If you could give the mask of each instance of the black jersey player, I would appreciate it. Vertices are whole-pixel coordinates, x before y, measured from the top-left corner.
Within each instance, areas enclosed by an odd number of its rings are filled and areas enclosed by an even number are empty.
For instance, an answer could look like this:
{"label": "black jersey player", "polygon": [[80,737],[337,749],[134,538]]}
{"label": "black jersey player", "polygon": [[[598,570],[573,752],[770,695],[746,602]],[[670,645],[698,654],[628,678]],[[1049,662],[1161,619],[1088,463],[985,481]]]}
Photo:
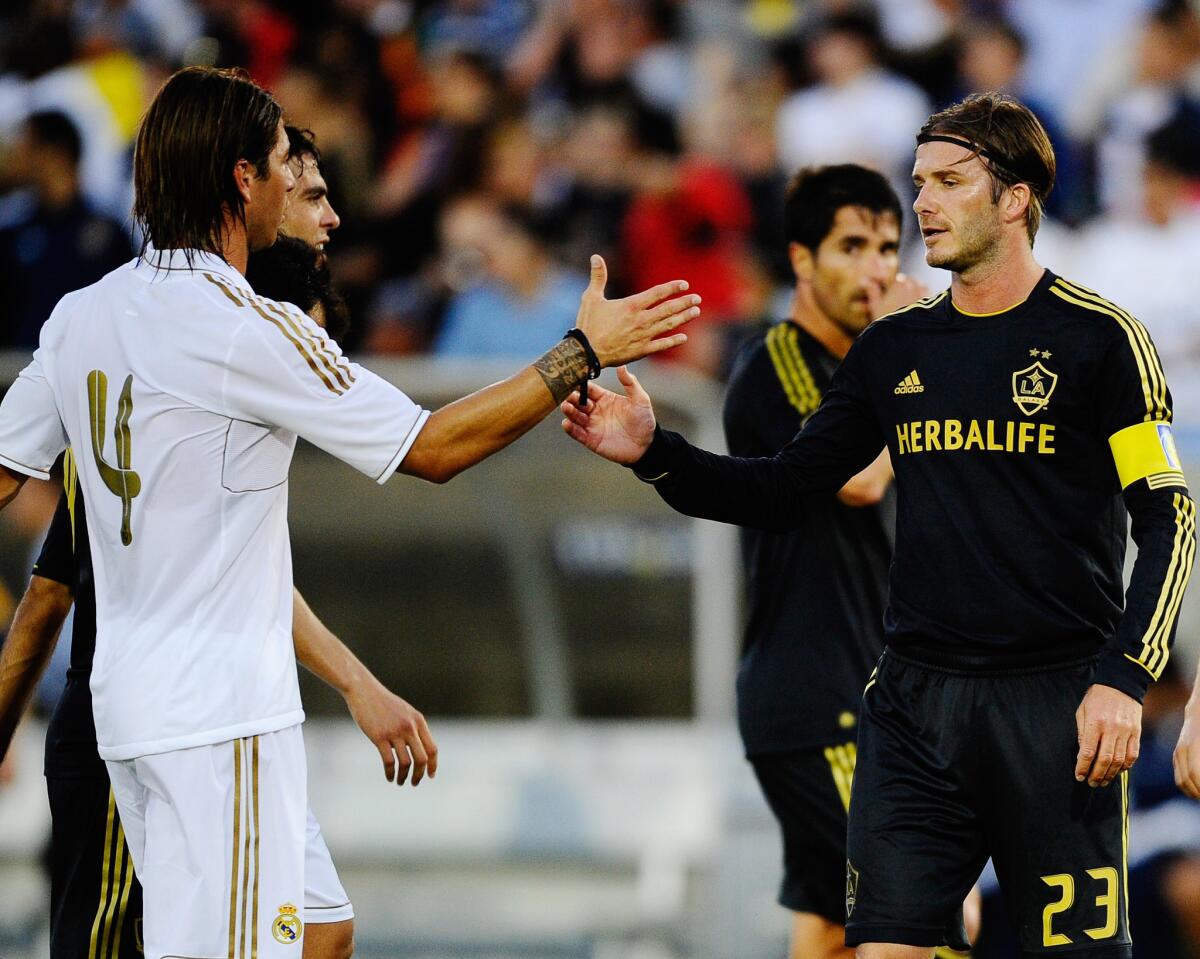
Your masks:
{"label": "black jersey player", "polygon": [[[784,873],[778,901],[793,913],[789,954],[796,959],[834,959],[848,955],[844,945],[844,889],[846,820],[855,763],[858,711],[862,690],[883,648],[883,614],[895,516],[890,463],[886,453],[837,492],[806,496],[804,516],[793,532],[779,536],[752,529],[742,531],[748,590],[748,617],[737,681],[738,723],[746,754],[783,834]],[[737,355],[725,400],[724,422],[729,451],[738,456],[768,456],[783,448],[816,409],[838,363],[871,320],[914,301],[929,291],[899,271],[900,201],[884,176],[858,165],[846,164],[800,170],[788,185],[784,209],[789,258],[796,278],[789,317],[752,337]]]}
{"label": "black jersey player", "polygon": [[[989,94],[970,97],[931,118],[919,133],[913,183],[929,264],[952,271],[951,288],[874,324],[857,339],[805,429],[773,458],[743,459],[711,455],[656,427],[649,399],[627,370],[621,376],[628,396],[596,391],[586,408],[564,403],[566,432],[601,455],[630,465],[680,512],[772,530],[794,528],[806,493],[837,488],[888,446],[898,486],[897,527],[882,661],[863,696],[849,823],[846,887],[847,940],[866,959],[925,959],[952,935],[951,918],[990,854],[1026,955],[1129,957],[1126,869],[1126,773],[1139,752],[1141,699],[1169,656],[1177,611],[1195,551],[1195,513],[1173,443],[1169,392],[1147,330],[1118,306],[1037,265],[1031,244],[1054,173],[1053,151],[1037,118],[1012,98]],[[1121,595],[1128,518],[1139,549],[1128,590]]]}

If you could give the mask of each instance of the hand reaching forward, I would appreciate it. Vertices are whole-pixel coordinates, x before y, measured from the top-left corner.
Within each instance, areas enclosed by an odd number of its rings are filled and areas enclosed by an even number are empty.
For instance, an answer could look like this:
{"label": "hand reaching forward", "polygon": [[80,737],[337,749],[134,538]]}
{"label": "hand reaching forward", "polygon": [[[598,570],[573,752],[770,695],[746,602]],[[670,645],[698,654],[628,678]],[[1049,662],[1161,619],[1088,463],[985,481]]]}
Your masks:
{"label": "hand reaching forward", "polygon": [[684,343],[688,339],[685,334],[664,335],[699,315],[701,298],[697,295],[680,295],[688,289],[687,281],[671,281],[619,300],[605,300],[604,291],[607,280],[607,267],[602,257],[595,255],[591,258],[591,276],[589,284],[582,296],[575,326],[584,332],[603,367],[621,365]]}
{"label": "hand reaching forward", "polygon": [[379,751],[388,780],[403,786],[411,771],[412,786],[417,786],[427,773],[433,779],[437,770],[437,748],[423,715],[372,677],[369,681],[361,684],[346,695],[346,703],[355,722]]}
{"label": "hand reaching forward", "polygon": [[1173,761],[1176,783],[1185,794],[1194,799],[1200,799],[1200,717],[1194,713],[1190,702],[1184,713],[1184,721],[1177,746],[1174,752]]}
{"label": "hand reaching forward", "polygon": [[1090,687],[1076,713],[1079,748],[1075,773],[1077,781],[1087,781],[1090,786],[1107,786],[1117,775],[1133,766],[1139,754],[1140,746],[1142,706],[1133,698],[1114,688],[1097,684]]}
{"label": "hand reaching forward", "polygon": [[614,462],[627,465],[637,462],[643,455],[653,439],[656,422],[650,399],[634,375],[624,366],[619,366],[617,375],[626,393],[622,395],[593,384],[589,388],[589,400],[585,408],[580,408],[578,392],[572,394],[560,407],[565,416],[561,426],[567,434],[590,450]]}

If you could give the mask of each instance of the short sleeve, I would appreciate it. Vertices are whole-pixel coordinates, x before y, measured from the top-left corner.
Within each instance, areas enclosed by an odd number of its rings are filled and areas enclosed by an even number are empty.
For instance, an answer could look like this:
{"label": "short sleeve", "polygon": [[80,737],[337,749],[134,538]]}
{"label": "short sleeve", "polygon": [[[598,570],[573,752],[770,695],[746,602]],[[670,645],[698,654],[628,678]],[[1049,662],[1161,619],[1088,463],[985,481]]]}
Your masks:
{"label": "short sleeve", "polygon": [[67,439],[51,387],[46,378],[42,363],[42,350],[38,349],[28,367],[23,369],[0,403],[0,464],[22,474],[44,480],[49,478],[49,472],[54,462],[67,446]]}
{"label": "short sleeve", "polygon": [[311,319],[292,307],[260,299],[255,305],[256,315],[239,329],[226,360],[222,392],[223,405],[231,416],[287,429],[382,484],[397,469],[430,414],[394,386],[345,357],[338,346]]}
{"label": "short sleeve", "polygon": [[65,585],[74,589],[76,585],[78,567],[75,560],[73,522],[67,495],[64,493],[60,498],[43,545],[32,570],[33,574]]}

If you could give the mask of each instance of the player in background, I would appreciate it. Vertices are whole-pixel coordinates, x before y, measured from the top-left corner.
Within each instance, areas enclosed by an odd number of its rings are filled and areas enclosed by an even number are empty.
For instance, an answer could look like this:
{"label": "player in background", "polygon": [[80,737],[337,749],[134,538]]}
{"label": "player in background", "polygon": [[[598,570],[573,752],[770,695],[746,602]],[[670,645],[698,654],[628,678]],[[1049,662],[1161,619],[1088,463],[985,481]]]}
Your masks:
{"label": "player in background", "polygon": [[188,67],[161,88],[140,127],[135,149],[135,211],[148,241],[141,258],[62,300],[44,327],[40,349],[0,404],[0,505],[11,501],[28,475],[43,477],[66,445],[81,451],[77,477],[87,500],[97,599],[97,638],[91,684],[98,742],[144,894],[145,952],[152,959],[174,956],[292,956],[303,935],[307,782],[292,636],[293,594],[286,511],[288,467],[299,435],[382,483],[397,471],[442,483],[520,437],[601,368],[659,352],[687,339],[677,328],[698,313],[698,299],[678,280],[622,300],[604,299],[605,265],[595,256],[574,331],[516,375],[431,413],[352,361],[299,309],[257,296],[245,281],[248,254],[274,243],[295,180],[278,102],[241,72]]}
{"label": "player in background", "polygon": [[327,245],[341,221],[330,200],[320,154],[311,131],[286,124],[290,147],[289,155],[297,182],[289,199],[276,242],[250,256],[246,278],[254,292],[271,300],[292,303],[306,313],[339,344],[349,328],[349,314],[344,300],[333,286],[326,251]]}
{"label": "player in background", "polygon": [[[1138,756],[1142,697],[1166,663],[1196,546],[1195,512],[1172,440],[1170,394],[1146,329],[1118,306],[1038,266],[1031,249],[1055,169],[1052,147],[1036,116],[1010,97],[984,93],[931,116],[917,137],[914,181],[928,264],[951,271],[951,288],[872,324],[851,348],[807,426],[775,457],[756,459],[714,456],[657,427],[649,398],[627,371],[620,373],[627,395],[597,390],[586,404],[564,403],[564,430],[598,454],[631,466],[675,509],[691,515],[783,532],[801,522],[806,494],[838,488],[888,446],[897,481],[897,530],[885,626],[886,650],[863,696],[847,844],[847,941],[862,959],[928,959],[939,944],[964,945],[953,926],[959,905],[990,854],[1025,956],[1131,957],[1127,912],[1127,772]],[[1139,549],[1128,590],[1122,597],[1127,520]]]}
{"label": "player in background", "polygon": [[[738,724],[747,756],[783,834],[784,874],[778,901],[793,913],[790,953],[793,959],[837,959],[851,955],[844,945],[846,825],[856,754],[856,734],[862,690],[883,649],[883,623],[895,517],[890,461],[886,452],[837,492],[807,495],[798,528],[782,536],[744,529],[748,617],[737,681]],[[917,300],[929,291],[899,272],[900,200],[882,175],[857,164],[802,169],[789,184],[784,207],[788,253],[796,279],[789,318],[751,339],[736,357],[725,401],[724,424],[729,451],[736,456],[770,456],[784,447],[816,409],[838,365],[869,322]]]}
{"label": "player in background", "polygon": [[[77,485],[73,458],[65,459],[64,492],[0,657],[0,761],[5,755],[20,717],[52,653],[61,625],[74,602],[71,659],[66,686],[47,729],[45,768],[51,811],[51,959],[135,959],[141,955],[142,889],[132,867],[106,769],[97,752],[89,683],[96,636],[96,604],[83,497]],[[380,751],[389,780],[418,784],[426,773],[436,775],[437,749],[422,714],[387,689],[317,618],[298,591],[294,591],[293,636],[298,661],[340,692],[357,724]],[[287,205],[276,245],[252,255],[251,264],[271,256],[273,265],[262,271],[272,286],[272,297],[302,306],[324,327],[328,318],[345,325],[346,309],[329,282],[322,251],[340,221],[329,202],[312,134],[289,127],[290,154],[298,170],[296,196]],[[309,809],[307,830],[304,959],[342,959],[353,952],[353,909],[333,865],[315,817]],[[286,236],[292,242],[283,256],[271,255]]]}

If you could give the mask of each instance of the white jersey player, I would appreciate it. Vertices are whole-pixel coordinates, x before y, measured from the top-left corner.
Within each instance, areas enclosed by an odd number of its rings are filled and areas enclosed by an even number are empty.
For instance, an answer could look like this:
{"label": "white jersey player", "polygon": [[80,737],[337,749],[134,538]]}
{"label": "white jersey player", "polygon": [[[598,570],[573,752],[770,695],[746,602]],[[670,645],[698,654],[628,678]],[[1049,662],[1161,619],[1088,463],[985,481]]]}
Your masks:
{"label": "white jersey player", "polygon": [[92,685],[98,739],[145,894],[145,946],[148,959],[172,956],[296,956],[303,931],[306,788],[300,705],[291,635],[292,579],[286,512],[288,466],[299,435],[381,483],[397,470],[441,482],[518,438],[603,365],[621,363],[683,342],[673,330],[698,312],[698,297],[680,295],[687,285],[677,281],[617,302],[603,299],[604,264],[596,258],[573,333],[525,371],[431,414],[346,356],[299,310],[258,297],[244,280],[247,252],[273,243],[293,180],[279,106],[241,73],[192,67],[175,75],[158,94],[140,129],[135,156],[135,213],[151,243],[141,257],[61,301],[43,329],[40,348],[0,405],[0,504],[12,499],[26,476],[44,477],[63,447],[74,447],[86,501],[96,581],[98,626]]}

